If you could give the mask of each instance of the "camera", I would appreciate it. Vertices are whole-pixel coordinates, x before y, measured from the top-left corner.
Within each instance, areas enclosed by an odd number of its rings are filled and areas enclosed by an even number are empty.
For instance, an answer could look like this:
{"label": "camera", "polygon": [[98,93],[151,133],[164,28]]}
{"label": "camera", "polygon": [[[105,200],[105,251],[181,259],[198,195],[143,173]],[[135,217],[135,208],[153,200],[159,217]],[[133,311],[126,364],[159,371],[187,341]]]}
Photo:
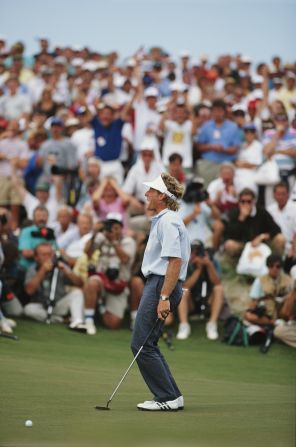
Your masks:
{"label": "camera", "polygon": [[0,224],[4,226],[5,225],[7,224],[8,220],[6,214],[2,214],[1,216],[0,214]]}
{"label": "camera", "polygon": [[204,189],[203,188],[203,180],[196,177],[192,179],[192,180],[187,186],[186,190],[184,194],[183,199],[185,203],[199,203],[204,201],[209,198],[208,192]]}
{"label": "camera", "polygon": [[118,264],[117,260],[113,260],[111,261],[110,262],[108,268],[107,268],[105,273],[106,275],[110,281],[114,281],[118,278],[119,274],[119,262]]}
{"label": "camera", "polygon": [[52,175],[61,176],[67,175],[76,176],[78,175],[78,167],[73,169],[64,168],[56,165],[53,165],[51,168],[51,173]]}
{"label": "camera", "polygon": [[31,232],[31,236],[35,238],[43,238],[47,240],[54,240],[55,238],[54,230],[50,228],[46,227],[43,227],[38,230],[33,231]]}
{"label": "camera", "polygon": [[206,252],[204,245],[201,241],[197,240],[196,240],[191,243],[191,248],[192,254],[193,254],[198,257],[204,257]]}

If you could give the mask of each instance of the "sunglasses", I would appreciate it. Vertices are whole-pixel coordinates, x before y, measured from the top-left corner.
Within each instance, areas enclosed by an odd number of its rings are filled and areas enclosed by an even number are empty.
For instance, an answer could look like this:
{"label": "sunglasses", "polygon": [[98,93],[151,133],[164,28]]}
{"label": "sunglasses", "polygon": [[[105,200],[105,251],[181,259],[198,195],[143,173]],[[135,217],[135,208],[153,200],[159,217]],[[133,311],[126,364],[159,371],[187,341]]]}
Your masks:
{"label": "sunglasses", "polygon": [[253,200],[251,199],[243,199],[239,201],[239,203],[244,204],[252,204]]}

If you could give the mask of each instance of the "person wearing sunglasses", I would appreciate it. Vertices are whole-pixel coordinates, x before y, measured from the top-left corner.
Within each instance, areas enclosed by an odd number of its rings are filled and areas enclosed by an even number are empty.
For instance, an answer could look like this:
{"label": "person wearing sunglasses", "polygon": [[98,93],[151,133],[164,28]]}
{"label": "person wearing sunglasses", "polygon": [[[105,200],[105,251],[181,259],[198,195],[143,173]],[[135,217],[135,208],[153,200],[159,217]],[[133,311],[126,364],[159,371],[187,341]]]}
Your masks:
{"label": "person wearing sunglasses", "polygon": [[245,188],[239,193],[238,204],[238,208],[232,209],[226,216],[224,224],[225,225],[224,234],[224,249],[227,254],[234,257],[239,257],[244,247],[245,243],[250,242],[254,248],[264,241],[270,244],[273,250],[278,253],[283,253],[285,245],[285,239],[280,228],[275,222],[271,215],[265,209],[256,206],[256,196],[252,189]]}

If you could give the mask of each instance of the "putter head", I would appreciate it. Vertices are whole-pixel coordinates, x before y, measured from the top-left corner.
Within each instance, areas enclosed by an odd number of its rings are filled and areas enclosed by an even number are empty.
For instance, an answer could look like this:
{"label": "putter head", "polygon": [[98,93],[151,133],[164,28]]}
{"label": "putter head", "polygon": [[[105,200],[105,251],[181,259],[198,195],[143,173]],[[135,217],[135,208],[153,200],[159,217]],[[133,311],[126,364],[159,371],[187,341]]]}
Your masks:
{"label": "putter head", "polygon": [[102,411],[106,410],[110,410],[110,408],[106,406],[96,406],[95,409],[98,410],[104,410]]}

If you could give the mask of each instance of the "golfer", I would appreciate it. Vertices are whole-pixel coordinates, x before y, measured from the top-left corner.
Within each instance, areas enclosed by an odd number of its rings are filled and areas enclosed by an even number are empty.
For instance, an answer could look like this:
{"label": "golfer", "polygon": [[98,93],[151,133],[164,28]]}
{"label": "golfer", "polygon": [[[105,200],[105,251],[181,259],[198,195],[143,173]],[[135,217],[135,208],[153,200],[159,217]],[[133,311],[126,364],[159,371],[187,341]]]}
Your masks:
{"label": "golfer", "polygon": [[153,181],[144,183],[150,189],[146,192],[147,208],[153,214],[150,233],[143,259],[142,268],[146,281],[134,327],[131,347],[135,356],[158,317],[159,321],[152,334],[148,339],[137,359],[138,366],[145,381],[153,396],[152,400],[137,404],[137,409],[151,411],[176,411],[184,407],[183,397],[172,375],[166,362],[157,345],[165,320],[169,313],[177,308],[182,296],[182,284],[185,279],[190,252],[190,244],[187,232],[182,220],[176,212],[178,208],[178,200],[183,196],[183,188],[174,177],[163,173]]}

